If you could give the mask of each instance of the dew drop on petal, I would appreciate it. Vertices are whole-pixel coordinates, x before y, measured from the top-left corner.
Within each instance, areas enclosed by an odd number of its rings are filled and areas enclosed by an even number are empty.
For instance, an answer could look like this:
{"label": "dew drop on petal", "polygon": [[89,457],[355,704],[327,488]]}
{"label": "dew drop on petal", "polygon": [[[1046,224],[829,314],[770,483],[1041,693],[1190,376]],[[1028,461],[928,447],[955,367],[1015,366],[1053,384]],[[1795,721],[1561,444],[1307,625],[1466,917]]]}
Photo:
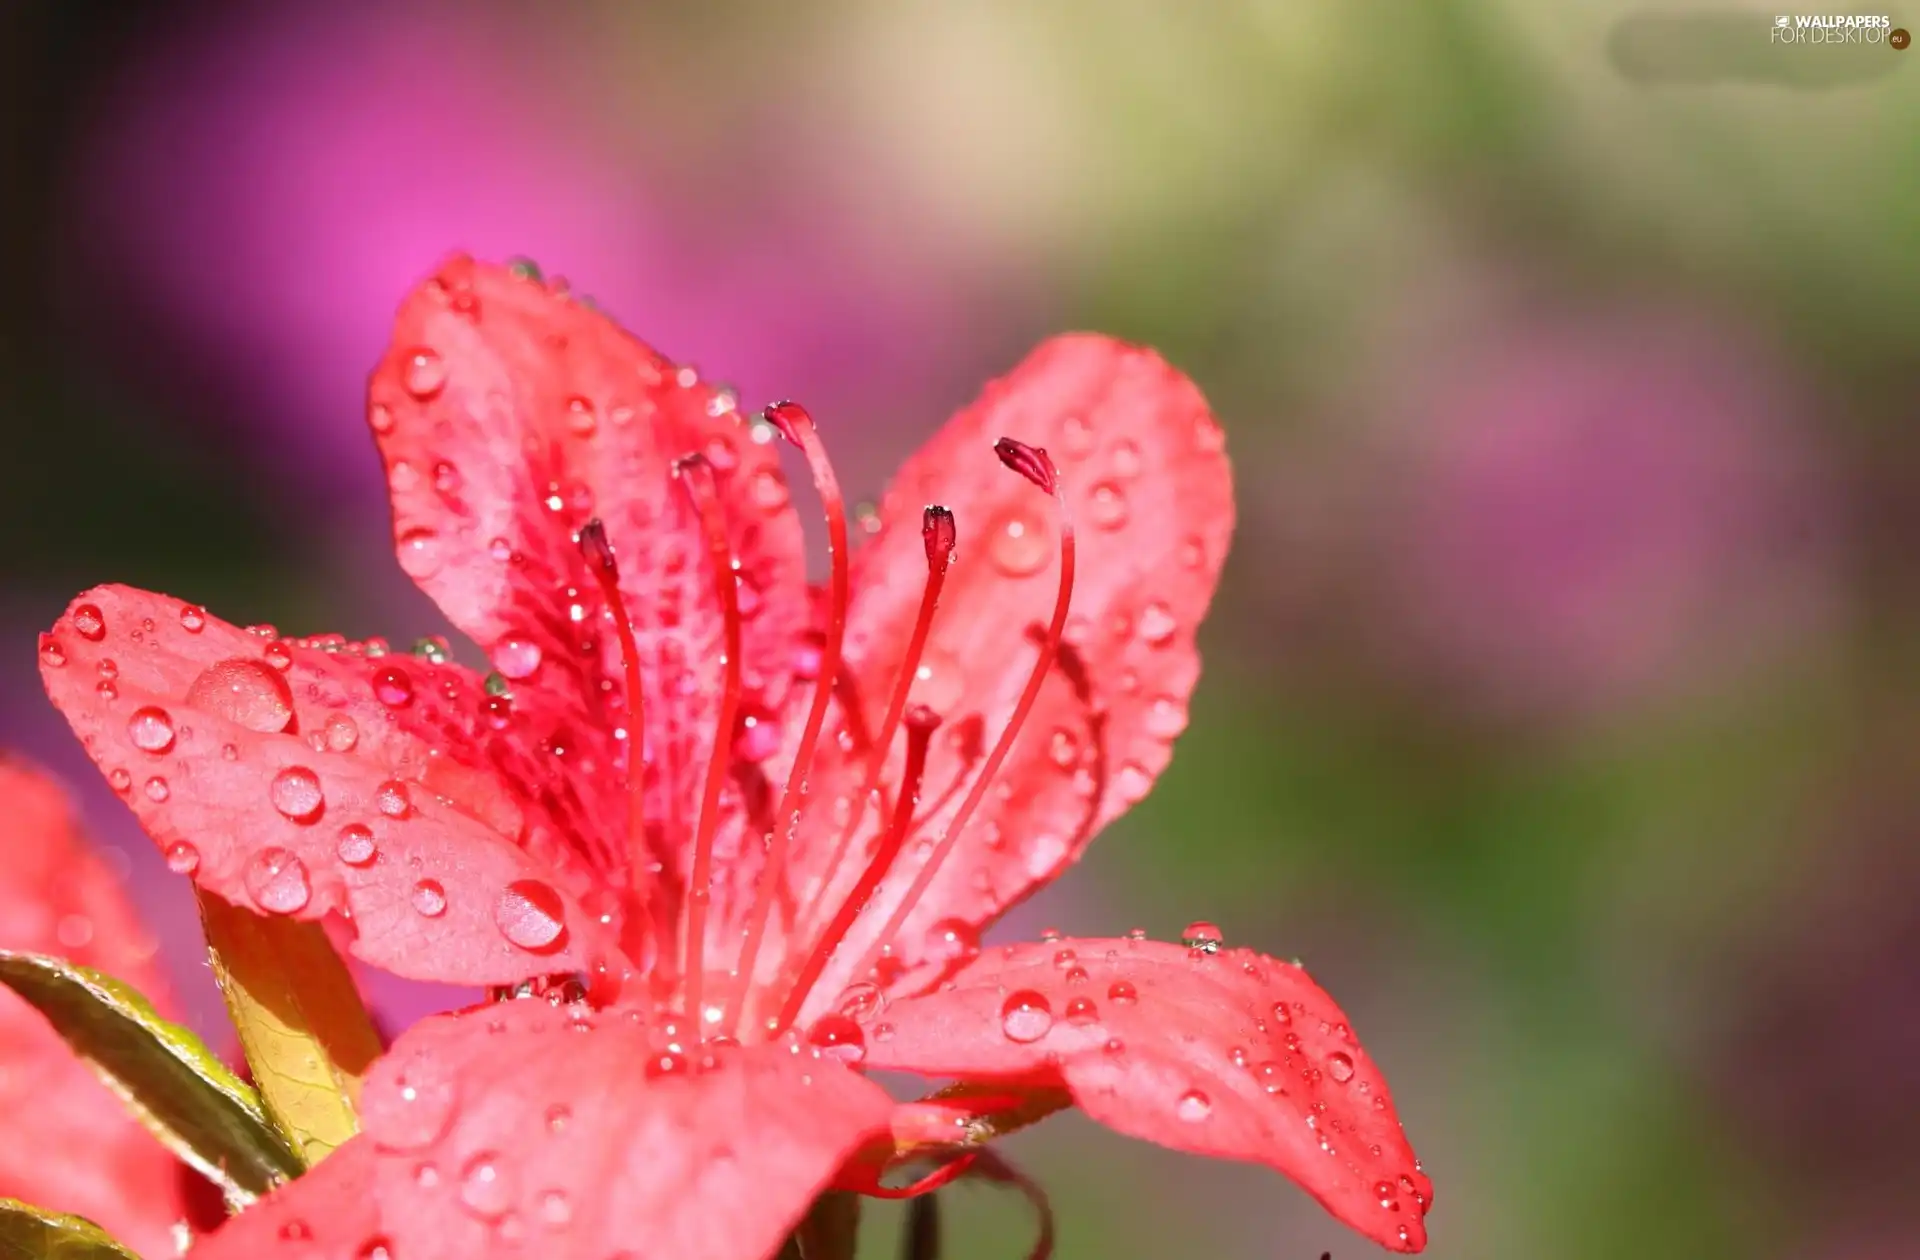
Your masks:
{"label": "dew drop on petal", "polygon": [[275,846],[263,849],[253,855],[244,872],[244,882],[249,894],[257,905],[271,913],[286,914],[296,913],[307,905],[311,895],[308,872],[301,859],[285,848]]}
{"label": "dew drop on petal", "polygon": [[483,1151],[473,1156],[462,1169],[459,1192],[460,1203],[471,1213],[484,1219],[496,1219],[505,1215],[512,1207],[516,1196],[509,1165],[495,1152]]}
{"label": "dew drop on petal", "polygon": [[1039,572],[1050,564],[1056,548],[1048,526],[1042,518],[1023,508],[1016,507],[1003,511],[989,524],[985,543],[988,557],[999,572],[1008,577],[1027,577]]}
{"label": "dew drop on petal", "polygon": [[132,714],[128,722],[128,733],[130,741],[137,747],[152,754],[164,754],[174,746],[176,732],[171,717],[166,710],[155,706],[143,706]]}
{"label": "dew drop on petal", "polygon": [[523,635],[510,634],[497,641],[492,650],[491,659],[494,666],[504,677],[517,681],[528,679],[539,670],[544,654],[538,643]]}
{"label": "dew drop on petal", "polygon": [[328,718],[324,731],[324,742],[327,750],[340,753],[350,752],[357,746],[359,735],[358,725],[352,717],[342,713],[335,713]]}
{"label": "dew drop on petal", "polygon": [[405,356],[402,366],[402,383],[407,392],[417,400],[424,402],[434,397],[444,388],[447,378],[446,363],[437,352],[427,347],[417,347]]}
{"label": "dew drop on petal", "polygon": [[415,694],[412,680],[406,671],[397,665],[388,665],[375,672],[372,677],[372,688],[377,699],[383,704],[391,708],[401,708],[411,704]]}
{"label": "dew drop on petal", "polygon": [[189,687],[186,698],[189,705],[206,710],[242,728],[261,734],[274,734],[286,730],[294,715],[292,691],[285,677],[262,661],[251,658],[230,658],[216,663],[200,673]]}
{"label": "dew drop on petal", "polygon": [[563,942],[566,932],[562,898],[552,887],[538,880],[527,879],[511,882],[496,900],[494,908],[495,923],[505,938],[514,945],[530,951],[552,950]]}
{"label": "dew drop on petal", "polygon": [[1053,1013],[1047,998],[1035,990],[1021,990],[1009,995],[1003,1004],[1001,1012],[1002,1029],[1008,1039],[1017,1043],[1031,1043],[1045,1036],[1053,1026]]}
{"label": "dew drop on petal", "polygon": [[167,847],[165,854],[166,863],[169,869],[177,874],[192,875],[200,866],[200,856],[196,847],[185,841],[176,841]]}
{"label": "dew drop on petal", "polygon": [[1327,1075],[1337,1083],[1345,1083],[1351,1080],[1355,1071],[1353,1061],[1346,1053],[1335,1052],[1327,1059]]}
{"label": "dew drop on petal", "polygon": [[1121,980],[1113,983],[1108,990],[1108,999],[1116,1004],[1127,1005],[1132,1004],[1138,1001],[1138,995],[1136,987],[1129,981]]}
{"label": "dew drop on petal", "polygon": [[1141,611],[1136,624],[1136,632],[1142,642],[1154,647],[1164,646],[1172,637],[1177,627],[1177,622],[1166,605],[1157,601],[1148,603]]}
{"label": "dew drop on petal", "polygon": [[162,803],[170,798],[170,787],[167,780],[161,776],[154,776],[147,779],[144,785],[144,793],[150,800],[156,803]]}
{"label": "dew drop on petal", "polygon": [[824,1057],[836,1059],[851,1065],[863,1061],[866,1055],[865,1037],[859,1025],[851,1017],[835,1012],[823,1016],[808,1029],[807,1040]]}
{"label": "dew drop on petal", "polygon": [[862,1023],[869,1021],[884,1007],[885,999],[879,986],[870,982],[860,981],[848,986],[841,994],[836,1004],[836,1010],[849,1018]]}
{"label": "dew drop on petal", "polygon": [[324,806],[324,798],[319,780],[313,771],[303,766],[287,766],[277,772],[269,786],[269,795],[274,808],[284,816],[298,822],[309,822],[318,816]]}
{"label": "dew drop on petal", "polygon": [[1218,951],[1224,939],[1221,930],[1217,925],[1207,921],[1195,921],[1183,929],[1181,936],[1182,943],[1193,953],[1202,954],[1211,954]]}
{"label": "dew drop on petal", "polygon": [[1186,1091],[1178,1100],[1176,1106],[1176,1115],[1183,1121],[1195,1123],[1205,1120],[1211,1113],[1213,1104],[1209,1096],[1202,1091],[1194,1089]]}
{"label": "dew drop on petal", "polygon": [[124,793],[130,790],[132,781],[130,773],[126,769],[117,767],[108,773],[108,781],[113,790],[120,793]]}
{"label": "dew drop on petal", "polygon": [[408,790],[404,784],[394,780],[389,780],[380,784],[375,790],[374,799],[376,807],[382,815],[394,818],[406,818],[411,810],[411,800]]}
{"label": "dew drop on petal", "polygon": [[563,1104],[555,1104],[547,1109],[545,1116],[546,1126],[551,1133],[563,1132],[571,1121],[571,1110]]}
{"label": "dew drop on petal", "polygon": [[104,617],[98,606],[90,603],[85,603],[73,608],[72,619],[76,631],[84,638],[92,642],[98,642],[104,638],[106,630]]}
{"label": "dew drop on petal", "polygon": [[978,955],[980,947],[979,934],[973,926],[956,917],[935,922],[929,930],[925,950],[929,961],[937,963],[951,963],[970,959]]}
{"label": "dew drop on petal", "polygon": [[338,833],[336,848],[337,855],[343,862],[356,867],[365,866],[373,862],[378,853],[372,830],[363,823],[347,823]]}
{"label": "dew drop on petal", "polygon": [[1090,999],[1083,997],[1076,997],[1069,1002],[1064,1011],[1064,1017],[1067,1023],[1077,1025],[1085,1025],[1094,1022],[1099,1018],[1096,1004]]}
{"label": "dew drop on petal", "polygon": [[539,1200],[539,1212],[542,1220],[551,1228],[561,1229],[567,1226],[572,1218],[572,1207],[570,1199],[565,1192],[559,1189],[550,1189],[541,1194]]}
{"label": "dew drop on petal", "polygon": [[1116,530],[1126,525],[1129,515],[1129,506],[1123,491],[1112,482],[1100,482],[1091,489],[1087,514],[1094,525],[1103,530]]}
{"label": "dew drop on petal", "polygon": [[204,629],[206,622],[206,615],[204,609],[195,605],[185,605],[180,609],[179,616],[181,626],[189,633],[199,633]]}
{"label": "dew drop on petal", "polygon": [[435,879],[422,879],[414,885],[410,895],[410,901],[415,911],[425,917],[434,918],[444,913],[447,906],[447,900],[444,886]]}
{"label": "dew drop on petal", "polygon": [[1275,1095],[1285,1093],[1286,1069],[1278,1061],[1263,1061],[1254,1070],[1256,1076],[1265,1092]]}
{"label": "dew drop on petal", "polygon": [[418,580],[429,579],[441,569],[443,553],[440,536],[433,530],[419,528],[404,532],[396,542],[396,550],[400,566],[408,575]]}
{"label": "dew drop on petal", "polygon": [[40,657],[44,665],[53,668],[65,667],[67,660],[66,652],[52,634],[42,633],[39,638]]}
{"label": "dew drop on petal", "polygon": [[377,1236],[364,1242],[355,1254],[355,1260],[396,1260],[390,1240],[382,1236]]}

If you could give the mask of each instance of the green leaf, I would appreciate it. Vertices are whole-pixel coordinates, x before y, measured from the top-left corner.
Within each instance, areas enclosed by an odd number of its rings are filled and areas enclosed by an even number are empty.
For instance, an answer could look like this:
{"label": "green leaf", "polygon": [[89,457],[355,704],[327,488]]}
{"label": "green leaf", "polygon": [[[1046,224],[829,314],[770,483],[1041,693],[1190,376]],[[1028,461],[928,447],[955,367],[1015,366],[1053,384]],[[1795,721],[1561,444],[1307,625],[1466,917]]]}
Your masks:
{"label": "green leaf", "polygon": [[41,1011],[75,1051],[170,1150],[224,1189],[231,1203],[243,1205],[303,1170],[299,1158],[268,1122],[257,1095],[188,1030],[163,1020],[142,995],[113,979],[57,958],[0,950],[0,980]]}
{"label": "green leaf", "polygon": [[134,1253],[121,1246],[97,1226],[83,1218],[44,1211],[10,1199],[0,1199],[0,1260],[138,1260]]}
{"label": "green leaf", "polygon": [[202,891],[199,902],[213,967],[268,1115],[310,1167],[358,1132],[357,1105],[362,1078],[383,1048],[352,977],[319,923],[263,916]]}

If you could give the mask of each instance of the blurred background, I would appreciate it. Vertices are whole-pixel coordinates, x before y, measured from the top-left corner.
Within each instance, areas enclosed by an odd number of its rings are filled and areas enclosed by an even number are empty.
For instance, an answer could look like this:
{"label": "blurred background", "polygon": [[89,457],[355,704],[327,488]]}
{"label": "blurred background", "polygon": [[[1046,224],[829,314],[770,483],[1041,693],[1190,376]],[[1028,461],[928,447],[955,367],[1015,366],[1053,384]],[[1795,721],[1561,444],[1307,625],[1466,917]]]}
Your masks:
{"label": "blurred background", "polygon": [[[63,773],[162,934],[191,1020],[218,1025],[187,896],[91,769],[40,691],[31,642],[79,588],[118,579],[204,602],[231,620],[409,641],[442,625],[391,559],[381,469],[364,431],[362,388],[400,294],[450,248],[536,257],[667,352],[761,400],[800,397],[832,428],[843,482],[868,491],[946,415],[1047,332],[1086,326],[1155,344],[1203,385],[1228,431],[1242,514],[1187,735],[1158,789],[1020,920],[1098,934],[1216,919],[1232,941],[1303,959],[1364,1031],[1436,1185],[1435,1260],[1910,1258],[1920,1092],[1920,412],[1919,51],[1768,45],[1772,13],[1600,0],[1292,0],[641,4],[13,4],[0,6],[6,282],[0,304],[0,739]],[[1062,1257],[1349,1257],[1374,1253],[1268,1171],[1177,1157],[1065,1120],[1015,1142],[1062,1216]],[[1029,1227],[1019,1200],[983,1191],[950,1195],[955,1255],[1022,1255]]]}

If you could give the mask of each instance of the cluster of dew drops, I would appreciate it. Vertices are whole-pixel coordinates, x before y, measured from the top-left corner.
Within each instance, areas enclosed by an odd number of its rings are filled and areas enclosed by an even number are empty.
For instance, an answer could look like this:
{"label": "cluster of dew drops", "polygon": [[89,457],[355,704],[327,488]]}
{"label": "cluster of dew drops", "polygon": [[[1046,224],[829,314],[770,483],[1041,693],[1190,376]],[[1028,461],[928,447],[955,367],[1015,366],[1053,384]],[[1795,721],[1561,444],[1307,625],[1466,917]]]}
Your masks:
{"label": "cluster of dew drops", "polygon": [[[384,657],[388,649],[378,640],[356,646],[335,635],[289,643],[264,624],[249,631],[265,642],[260,657],[232,656],[206,667],[187,689],[186,703],[253,733],[269,736],[286,733],[296,714],[289,674],[295,647]],[[564,942],[566,932],[563,900],[553,888],[537,879],[510,882],[493,900],[493,920],[506,942],[532,952],[550,951]],[[166,759],[195,738],[193,730],[160,704],[136,707],[126,718],[126,737],[151,772],[139,775],[138,792],[154,806],[165,806],[173,792],[164,770]],[[312,900],[313,880],[305,860],[284,845],[267,845],[251,853],[241,877],[248,895],[262,911],[296,915]],[[328,803],[319,773],[305,764],[280,767],[266,785],[272,810],[297,826],[319,825]],[[348,820],[337,827],[334,854],[345,867],[367,869],[384,859],[369,821]],[[361,740],[358,725],[350,714],[335,711],[304,736],[314,752],[350,754]],[[369,684],[376,699],[388,709],[404,709],[416,701],[415,683],[402,664],[390,663],[374,670]],[[377,785],[370,803],[385,824],[402,823],[416,815],[412,788],[395,778]],[[200,634],[208,621],[202,607],[181,605],[175,631],[147,617],[124,632],[135,645],[164,633]],[[423,876],[409,890],[409,905],[424,918],[440,918],[448,908],[448,892],[439,880]],[[72,630],[89,643],[104,643],[110,630],[99,606],[86,602],[72,609]],[[191,841],[179,838],[165,847],[166,864],[177,873],[193,876],[199,869],[202,855]],[[489,678],[482,717],[497,729],[510,719],[510,698],[504,686]],[[111,657],[98,659],[96,693],[109,706],[119,701],[119,668]],[[54,636],[43,636],[41,658],[49,668],[66,668],[67,655]],[[109,785],[125,796],[136,791],[135,773],[122,765],[108,770]],[[415,650],[433,664],[446,659],[444,646],[426,639]],[[236,763],[242,755],[238,745],[228,741],[219,748],[222,760]]]}

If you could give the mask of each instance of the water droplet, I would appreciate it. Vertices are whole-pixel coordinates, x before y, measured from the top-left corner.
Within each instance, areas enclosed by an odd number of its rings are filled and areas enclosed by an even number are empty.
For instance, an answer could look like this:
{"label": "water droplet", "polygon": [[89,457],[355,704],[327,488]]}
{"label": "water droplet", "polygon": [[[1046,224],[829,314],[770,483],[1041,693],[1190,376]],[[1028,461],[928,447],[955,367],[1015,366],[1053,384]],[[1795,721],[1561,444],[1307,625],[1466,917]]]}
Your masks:
{"label": "water droplet", "polygon": [[563,1190],[551,1189],[541,1193],[539,1200],[539,1210],[541,1218],[550,1228],[559,1229],[566,1227],[572,1219],[571,1201]]}
{"label": "water droplet", "polygon": [[851,1065],[863,1061],[866,1055],[865,1036],[854,1019],[840,1013],[828,1013],[815,1022],[808,1032],[807,1039],[824,1057],[833,1058]]}
{"label": "water droplet", "polygon": [[1140,448],[1130,440],[1122,439],[1112,447],[1112,469],[1116,476],[1125,479],[1130,479],[1138,475],[1141,470],[1142,462]]}
{"label": "water droplet", "polygon": [[1089,421],[1083,416],[1073,414],[1067,416],[1061,421],[1059,445],[1064,454],[1074,458],[1083,457],[1092,451],[1095,441],[1095,434]]}
{"label": "water droplet", "polygon": [[279,1230],[279,1237],[284,1241],[303,1241],[312,1239],[312,1231],[305,1222],[297,1219],[290,1219],[283,1223]]}
{"label": "water droplet", "polygon": [[267,663],[275,669],[284,673],[290,669],[292,662],[292,651],[290,645],[283,640],[276,640],[268,644],[263,652],[263,657]]}
{"label": "water droplet", "polygon": [[598,427],[598,416],[593,403],[585,397],[574,396],[567,399],[568,427],[573,434],[580,437],[590,437]]}
{"label": "water droplet", "polygon": [[312,770],[301,766],[290,766],[279,771],[270,784],[270,798],[276,810],[286,817],[299,822],[312,822],[319,814],[325,802],[318,778]]}
{"label": "water droplet", "polygon": [[1289,1025],[1292,1021],[1292,1014],[1286,1002],[1282,1001],[1273,1003],[1272,1016],[1276,1023],[1283,1025]]}
{"label": "water droplet", "polygon": [[111,680],[102,680],[96,684],[96,693],[105,701],[110,703],[118,699],[118,688]]}
{"label": "water droplet", "polygon": [[427,347],[418,347],[406,356],[402,368],[402,384],[406,391],[417,400],[424,402],[434,397],[444,388],[447,378],[446,364],[438,353]]}
{"label": "water droplet", "polygon": [[1131,982],[1123,980],[1114,982],[1109,988],[1108,993],[1109,1000],[1115,1003],[1123,1005],[1129,1005],[1138,1001],[1138,994],[1136,988]]}
{"label": "water droplet", "polygon": [[743,761],[757,763],[766,759],[779,750],[781,730],[771,711],[761,706],[749,702],[742,705],[736,721],[733,745],[734,756]]}
{"label": "water droplet", "polygon": [[[924,650],[910,688],[910,702],[925,706],[937,714],[948,715],[964,696],[966,689],[966,678],[960,660],[946,650],[930,645]],[[949,738],[958,737],[962,730],[962,723],[949,724]]]}
{"label": "water droplet", "polygon": [[1070,1024],[1083,1026],[1095,1022],[1098,1018],[1097,1005],[1091,1000],[1084,997],[1076,997],[1069,1002],[1064,1011],[1064,1019]]}
{"label": "water droplet", "polygon": [[97,605],[87,603],[76,606],[72,613],[72,621],[77,632],[88,641],[97,642],[104,638],[106,630],[104,616]]}
{"label": "water droplet", "polygon": [[937,963],[951,963],[971,959],[979,953],[979,938],[977,930],[963,920],[950,918],[936,922],[929,930],[925,950],[930,961]]}
{"label": "water droplet", "polygon": [[40,658],[45,665],[52,668],[64,667],[68,661],[65,651],[51,634],[43,633],[39,637]]}
{"label": "water droplet", "polygon": [[1195,1123],[1205,1120],[1211,1113],[1213,1104],[1208,1095],[1200,1090],[1189,1090],[1180,1097],[1176,1105],[1176,1115],[1183,1121]]}
{"label": "water droplet", "polygon": [[772,512],[782,508],[789,502],[789,492],[784,479],[778,472],[771,469],[765,469],[753,475],[749,485],[749,492],[754,503],[764,510]]}
{"label": "water droplet", "polygon": [[167,847],[165,853],[166,863],[169,869],[178,874],[191,875],[198,869],[200,862],[199,852],[193,845],[185,841],[176,841]]}
{"label": "water droplet", "polygon": [[1100,482],[1092,488],[1089,499],[1088,516],[1095,526],[1103,530],[1116,530],[1128,523],[1129,507],[1124,492],[1112,482]]}
{"label": "water droplet", "polygon": [[144,793],[152,801],[156,803],[162,803],[169,799],[170,793],[170,788],[166,779],[161,776],[155,776],[147,779],[144,785]]}
{"label": "water droplet", "polygon": [[544,951],[558,948],[566,936],[564,904],[558,892],[542,881],[526,879],[511,882],[497,898],[494,908],[495,923],[505,938],[514,945],[530,951]]}
{"label": "water droplet", "polygon": [[461,1174],[459,1197],[462,1204],[475,1215],[484,1219],[494,1219],[504,1216],[511,1208],[516,1196],[508,1166],[497,1153],[488,1151],[476,1154],[465,1165]]}
{"label": "water droplet", "polygon": [[388,665],[375,672],[372,678],[372,688],[377,699],[390,708],[401,708],[411,704],[414,698],[414,686],[408,673],[396,665]]}
{"label": "water droplet", "polygon": [[410,900],[415,911],[425,917],[435,918],[444,913],[447,903],[445,889],[439,881],[431,879],[422,879],[415,884],[410,895]]}
{"label": "water droplet", "polygon": [[199,674],[189,688],[186,699],[188,704],[208,711],[245,729],[264,734],[280,733],[286,729],[294,716],[293,699],[287,679],[260,660],[249,658],[230,658],[214,664]]}
{"label": "water droplet", "polygon": [[1151,701],[1146,718],[1146,725],[1149,732],[1160,739],[1171,739],[1179,735],[1186,727],[1188,720],[1188,712],[1184,703],[1170,696],[1160,696]]}
{"label": "water droplet", "polygon": [[1047,567],[1052,559],[1055,549],[1049,526],[1042,517],[1022,508],[1010,508],[1000,513],[989,526],[986,536],[987,553],[994,566],[1005,576],[1018,578],[1032,575]]}
{"label": "water droplet", "polygon": [[1335,1052],[1327,1059],[1327,1074],[1337,1083],[1346,1083],[1352,1079],[1355,1069],[1352,1059],[1345,1053]]}
{"label": "water droplet", "polygon": [[1220,928],[1215,924],[1205,921],[1195,921],[1183,929],[1181,941],[1191,951],[1198,954],[1212,954],[1219,950],[1224,939]]}
{"label": "water droplet", "polygon": [[429,578],[439,571],[443,560],[443,553],[439,535],[431,529],[417,528],[403,533],[396,542],[396,550],[401,568],[411,577],[422,580]]}
{"label": "water droplet", "polygon": [[571,1119],[571,1110],[563,1104],[556,1104],[549,1107],[545,1114],[545,1120],[548,1130],[553,1133],[559,1133],[565,1130]]}
{"label": "water droplet", "polygon": [[1165,645],[1172,637],[1178,626],[1166,604],[1157,602],[1150,602],[1141,610],[1136,627],[1140,639],[1150,646],[1157,647]]}
{"label": "water droplet", "polygon": [[357,744],[359,733],[357,724],[353,718],[345,714],[337,713],[329,716],[324,729],[324,746],[330,751],[344,753],[352,751]]}
{"label": "water droplet", "polygon": [[117,792],[124,793],[131,788],[131,776],[127,769],[116,767],[107,775],[110,786]]}
{"label": "water droplet", "polygon": [[506,696],[488,696],[483,705],[483,713],[488,726],[495,730],[505,730],[512,722],[512,699]]}
{"label": "water droplet", "polygon": [[1002,1007],[1001,1020],[1003,1031],[1008,1039],[1017,1043],[1031,1043],[1045,1036],[1053,1027],[1053,1014],[1047,998],[1036,990],[1021,990],[1008,996]]}
{"label": "water droplet", "polygon": [[262,849],[253,856],[244,871],[244,882],[249,894],[257,905],[270,913],[295,914],[307,905],[312,894],[307,869],[299,858],[287,849],[275,846]]}
{"label": "water droplet", "polygon": [[411,805],[410,796],[405,784],[389,779],[381,784],[375,789],[374,800],[376,807],[382,815],[394,818],[404,818],[410,813]]}
{"label": "water droplet", "polygon": [[175,731],[171,717],[164,709],[153,706],[145,706],[133,712],[128,722],[128,733],[130,741],[137,747],[151,754],[164,754],[173,747],[175,740]]}
{"label": "water droplet", "polygon": [[879,986],[870,982],[860,981],[848,986],[841,994],[836,1004],[836,1011],[862,1024],[869,1021],[884,1007],[885,999]]}
{"label": "water droplet", "polygon": [[180,609],[179,619],[182,626],[188,633],[198,633],[202,631],[206,623],[206,615],[203,608],[193,605],[185,605]]}
{"label": "water droplet", "polygon": [[540,667],[543,656],[542,648],[531,639],[522,635],[513,634],[504,637],[496,643],[492,651],[492,663],[503,676],[511,680],[520,681],[532,677]]}
{"label": "water droplet", "polygon": [[1140,764],[1130,761],[1122,764],[1115,773],[1113,787],[1116,798],[1124,803],[1132,804],[1144,799],[1151,789],[1153,780],[1151,774]]}
{"label": "water droplet", "polygon": [[362,1244],[356,1255],[355,1260],[395,1260],[391,1242],[383,1236],[376,1236]]}
{"label": "water droplet", "polygon": [[339,830],[336,847],[337,856],[347,864],[358,867],[370,864],[378,854],[374,837],[370,828],[360,823],[348,823]]}

